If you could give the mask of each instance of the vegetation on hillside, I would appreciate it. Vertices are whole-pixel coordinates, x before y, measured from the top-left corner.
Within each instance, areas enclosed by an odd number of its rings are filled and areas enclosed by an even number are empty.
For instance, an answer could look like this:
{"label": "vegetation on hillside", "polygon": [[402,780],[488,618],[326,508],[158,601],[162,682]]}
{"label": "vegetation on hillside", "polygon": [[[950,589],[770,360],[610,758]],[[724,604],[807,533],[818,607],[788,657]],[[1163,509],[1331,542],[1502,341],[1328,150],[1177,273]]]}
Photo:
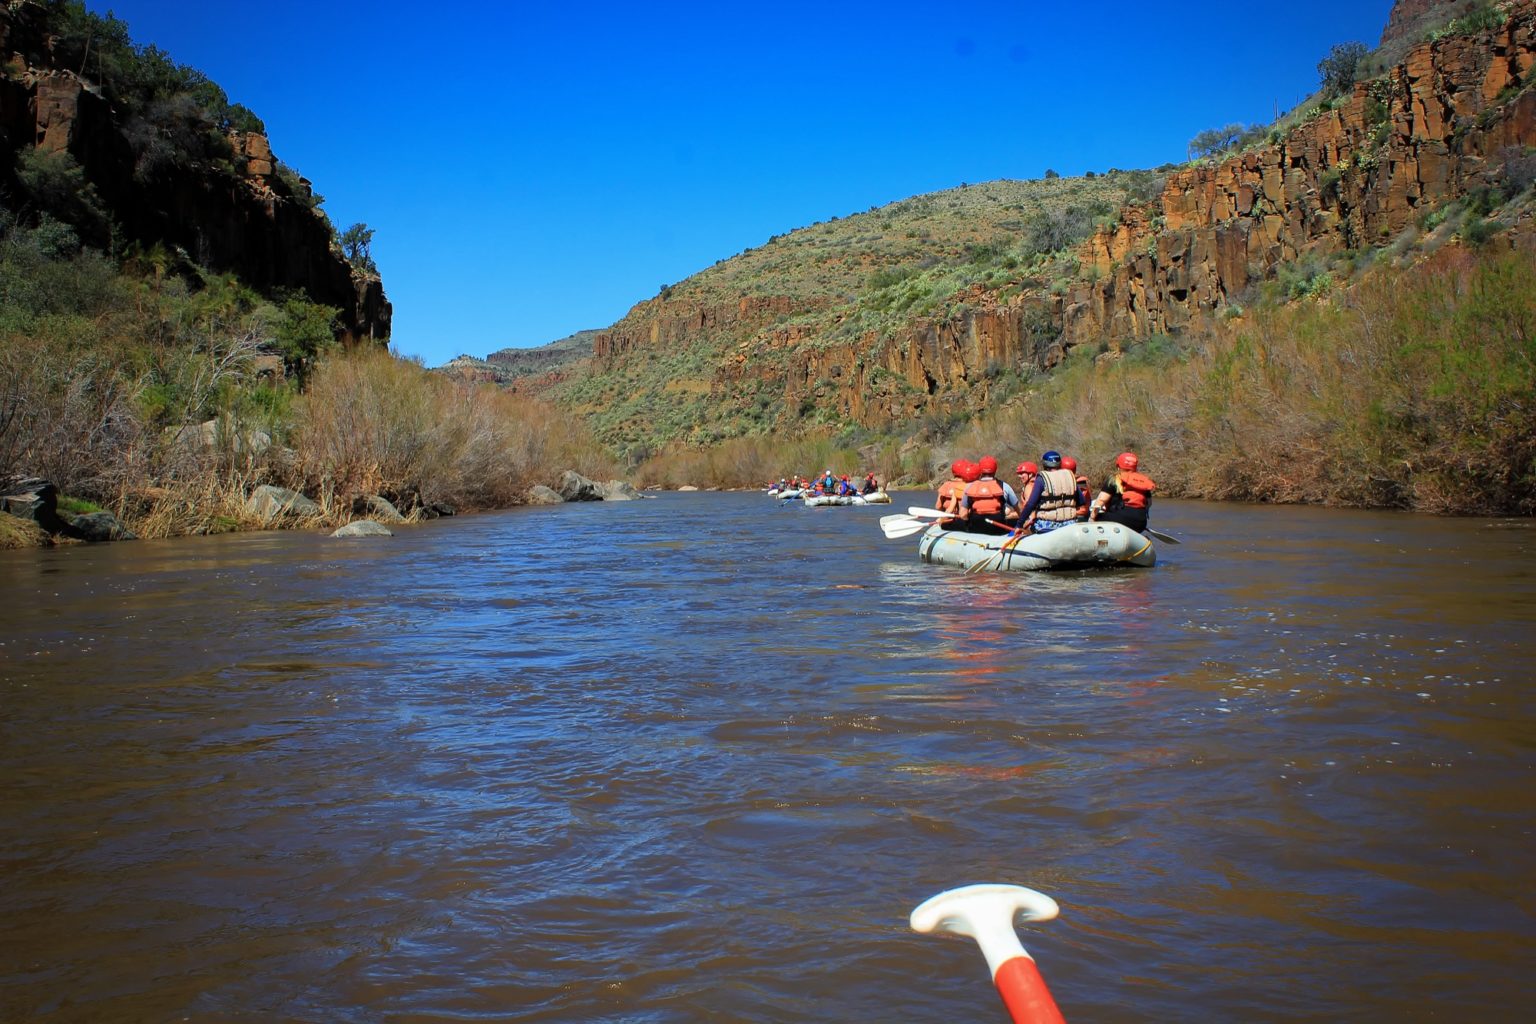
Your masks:
{"label": "vegetation on hillside", "polygon": [[290,486],[320,498],[328,521],[346,521],[355,496],[380,493],[408,509],[439,503],[479,509],[517,502],[532,482],[550,480],[571,465],[606,471],[608,463],[591,441],[543,402],[450,381],[379,350],[342,352],[332,342],[332,311],[297,294],[265,299],[230,277],[204,273],[191,279],[164,272],[163,253],[135,253],[121,264],[80,244],[68,227],[45,217],[31,228],[17,224],[13,213],[0,210],[0,476],[35,474],[116,514],[143,536],[218,531],[258,524],[242,505],[251,488],[262,482]]}
{"label": "vegetation on hillside", "polygon": [[[343,352],[336,346],[338,311],[293,288],[259,293],[231,275],[212,272],[162,243],[124,243],[111,211],[70,154],[28,147],[0,149],[0,477],[42,476],[67,495],[64,507],[110,510],[141,536],[220,531],[261,524],[244,506],[252,487],[265,483],[295,487],[319,498],[325,522],[346,521],[358,496],[380,494],[409,511],[440,504],[482,509],[521,501],[529,485],[575,466],[602,473],[610,465],[583,431],[538,401],[456,383],[379,350]],[[261,131],[260,122],[207,78],[154,48],[134,46],[122,21],[88,12],[78,0],[44,0],[39,6],[52,40],[46,58],[80,72],[112,101],[135,158],[133,174],[151,177],[174,165],[234,175],[229,131]],[[372,230],[359,222],[335,240],[355,269],[373,273]],[[308,202],[319,202],[294,171],[278,166],[278,180]],[[0,515],[0,546],[37,538]]]}
{"label": "vegetation on hillside", "polygon": [[1403,507],[1438,513],[1536,515],[1536,263],[1530,250],[1467,249],[1457,245],[1402,273],[1378,266],[1335,301],[1266,302],[1240,320],[1212,322],[1185,338],[1154,338],[1113,360],[1081,353],[1021,403],[970,428],[954,441],[959,450],[991,449],[1028,456],[1050,447],[1074,453],[1097,479],[1121,449],[1137,449],[1149,471],[1172,493],[1205,498]]}
{"label": "vegetation on hillside", "polygon": [[[1281,282],[1270,285],[1244,317],[1210,321],[1183,337],[1157,336],[1117,352],[1083,348],[1001,410],[965,424],[953,436],[930,445],[875,441],[853,446],[829,437],[781,441],[763,437],[734,439],[709,448],[671,447],[641,467],[640,477],[651,485],[756,486],[787,473],[876,471],[883,479],[922,484],[953,457],[994,453],[1004,461],[1034,457],[1052,447],[1076,456],[1097,485],[1121,450],[1135,449],[1167,493],[1202,498],[1400,507],[1444,514],[1536,514],[1536,259],[1531,249],[1450,245],[1405,270],[1394,267],[1390,248],[1360,268],[1353,280],[1296,300]],[[1341,259],[1330,274],[1348,277],[1348,259]],[[1464,210],[1464,225],[1478,215]]]}
{"label": "vegetation on hillside", "polygon": [[705,446],[727,439],[846,426],[832,421],[818,424],[816,410],[784,409],[780,394],[750,381],[722,396],[711,388],[722,361],[739,356],[771,365],[787,358],[787,350],[770,342],[776,332],[793,333],[801,346],[837,344],[871,332],[889,332],[920,317],[943,318],[962,313],[968,292],[979,286],[1005,296],[1029,288],[1061,288],[1079,272],[1069,250],[1099,225],[1110,222],[1126,202],[1147,202],[1162,189],[1162,173],[1113,171],[1100,175],[1027,181],[996,181],[917,197],[783,234],[664,290],[667,298],[642,304],[612,331],[643,331],[649,323],[692,309],[733,311],[743,297],[786,299],[790,311],[757,319],[721,317],[721,328],[690,337],[687,345],[650,347],[605,369],[577,375],[552,389],[551,396],[586,419],[600,439],[635,465],[671,443]]}

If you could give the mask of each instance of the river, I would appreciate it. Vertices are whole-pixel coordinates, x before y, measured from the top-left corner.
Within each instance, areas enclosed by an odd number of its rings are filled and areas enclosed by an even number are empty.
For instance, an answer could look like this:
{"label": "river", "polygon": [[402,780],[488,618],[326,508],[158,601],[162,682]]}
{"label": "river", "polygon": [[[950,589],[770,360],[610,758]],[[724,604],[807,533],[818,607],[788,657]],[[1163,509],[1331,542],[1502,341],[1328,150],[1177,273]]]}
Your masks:
{"label": "river", "polygon": [[911,933],[907,914],[939,890],[978,881],[1026,884],[1059,900],[1060,919],[1019,929],[1069,1021],[1517,1021],[1536,1015],[1536,692],[1536,529],[1531,522],[1159,501],[1153,525],[1180,538],[1151,570],[978,576],[917,561],[916,538],[886,541],[875,521],[891,507],[807,509],[753,494],[665,494],[655,500],[524,509],[400,528],[394,538],[344,541],[298,531],[0,553],[0,915],[0,1020],[45,1022],[156,1021],[986,1022],[1006,1019],[973,942]]}

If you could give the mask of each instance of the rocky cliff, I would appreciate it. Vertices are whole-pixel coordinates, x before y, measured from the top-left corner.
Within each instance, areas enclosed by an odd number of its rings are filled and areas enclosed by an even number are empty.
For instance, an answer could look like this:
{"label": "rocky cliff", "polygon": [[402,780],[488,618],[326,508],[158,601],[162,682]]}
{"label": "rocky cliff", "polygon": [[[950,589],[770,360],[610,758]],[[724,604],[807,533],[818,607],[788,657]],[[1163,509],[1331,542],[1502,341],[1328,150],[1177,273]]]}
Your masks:
{"label": "rocky cliff", "polygon": [[330,222],[313,206],[307,183],[295,178],[298,188],[278,179],[278,166],[263,134],[225,130],[229,160],[161,160],[146,172],[143,149],[130,141],[128,119],[108,100],[99,86],[64,65],[42,9],[33,3],[11,3],[0,11],[0,175],[11,176],[18,154],[27,147],[72,156],[109,213],[121,240],[180,249],[190,261],[216,271],[231,272],[259,291],[298,288],[316,302],[338,307],[342,342],[386,342],[392,313],[377,275],[355,273],[333,242]]}
{"label": "rocky cliff", "polygon": [[1305,256],[1376,245],[1413,226],[1421,215],[1476,188],[1500,184],[1511,152],[1536,143],[1536,91],[1525,89],[1536,54],[1536,6],[1526,0],[1499,30],[1481,35],[1454,36],[1420,44],[1383,78],[1359,84],[1348,99],[1318,113],[1274,143],[1214,165],[1193,165],[1172,176],[1154,211],[1132,211],[1116,229],[1097,232],[1080,250],[1080,257],[1098,279],[1077,284],[1070,293],[1062,324],[1066,345],[1178,331],[1197,315],[1221,309],[1253,283],[1273,277],[1278,267]]}

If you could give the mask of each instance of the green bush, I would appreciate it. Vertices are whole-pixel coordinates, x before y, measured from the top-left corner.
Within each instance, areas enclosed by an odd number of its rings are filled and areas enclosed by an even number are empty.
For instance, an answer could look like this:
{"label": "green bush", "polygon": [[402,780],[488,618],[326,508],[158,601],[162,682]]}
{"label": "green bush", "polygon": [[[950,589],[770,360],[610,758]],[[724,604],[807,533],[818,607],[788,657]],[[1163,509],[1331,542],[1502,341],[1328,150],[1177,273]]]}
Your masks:
{"label": "green bush", "polygon": [[1317,67],[1320,76],[1322,93],[1326,99],[1332,99],[1349,91],[1358,79],[1359,65],[1369,50],[1361,43],[1352,41],[1335,45]]}

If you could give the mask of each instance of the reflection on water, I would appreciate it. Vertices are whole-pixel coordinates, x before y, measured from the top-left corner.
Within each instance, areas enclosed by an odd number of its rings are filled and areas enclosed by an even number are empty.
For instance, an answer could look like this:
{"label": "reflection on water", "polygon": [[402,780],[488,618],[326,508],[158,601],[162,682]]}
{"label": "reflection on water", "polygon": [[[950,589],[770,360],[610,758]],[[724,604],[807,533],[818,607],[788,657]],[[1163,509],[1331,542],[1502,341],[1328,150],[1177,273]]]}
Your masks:
{"label": "reflection on water", "polygon": [[0,616],[1,859],[0,1019],[713,1021],[1001,1019],[975,948],[906,932],[906,913],[937,890],[974,881],[1017,881],[1055,895],[1063,917],[1024,935],[1069,1018],[1090,1021],[1521,1019],[1536,1008],[1521,971],[1536,950],[1532,762],[1536,739],[1527,654],[1536,608],[1536,556],[1528,524],[1289,509],[1160,503],[1157,526],[1183,538],[1151,571],[979,576],[918,563],[915,540],[884,541],[873,509],[789,508],[756,495],[703,494],[616,505],[532,509],[414,528],[375,543],[285,533],[0,554],[9,602]]}

